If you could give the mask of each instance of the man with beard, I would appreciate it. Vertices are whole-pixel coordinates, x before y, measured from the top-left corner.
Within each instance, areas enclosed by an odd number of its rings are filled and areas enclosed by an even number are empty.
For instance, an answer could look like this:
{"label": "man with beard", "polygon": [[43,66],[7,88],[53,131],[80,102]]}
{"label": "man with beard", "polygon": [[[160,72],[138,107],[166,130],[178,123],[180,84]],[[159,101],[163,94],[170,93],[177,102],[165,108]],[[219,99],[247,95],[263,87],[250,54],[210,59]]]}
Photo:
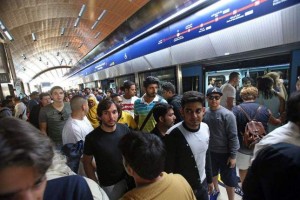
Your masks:
{"label": "man with beard", "polygon": [[[105,191],[110,199],[113,200],[119,199],[127,190],[127,185],[125,180],[126,174],[122,161],[122,156],[121,152],[118,147],[119,142],[122,137],[130,132],[129,128],[125,125],[117,123],[119,115],[120,110],[114,101],[109,99],[105,99],[98,105],[97,112],[100,122],[100,126],[87,135],[85,139],[83,162],[85,172],[88,178],[90,178],[98,183]],[[96,163],[96,168],[97,178],[95,174],[95,169],[92,162],[94,156]]]}
{"label": "man with beard", "polygon": [[[152,115],[147,121],[145,121],[149,112],[151,111],[154,105],[158,102],[161,102],[166,103],[168,102],[161,97],[161,96],[157,95],[157,93],[159,86],[159,79],[155,77],[151,76],[148,76],[143,83],[144,91],[145,89],[145,94],[134,102],[134,108],[135,120],[138,125],[139,129],[144,131],[149,132],[154,128],[156,123]],[[145,123],[144,127],[142,125]]]}
{"label": "man with beard", "polygon": [[156,122],[155,128],[150,132],[161,138],[163,138],[165,135],[168,129],[172,127],[173,126],[176,119],[175,112],[174,114],[173,106],[168,104],[163,103],[159,103],[155,105],[153,109],[153,116],[157,123]]}

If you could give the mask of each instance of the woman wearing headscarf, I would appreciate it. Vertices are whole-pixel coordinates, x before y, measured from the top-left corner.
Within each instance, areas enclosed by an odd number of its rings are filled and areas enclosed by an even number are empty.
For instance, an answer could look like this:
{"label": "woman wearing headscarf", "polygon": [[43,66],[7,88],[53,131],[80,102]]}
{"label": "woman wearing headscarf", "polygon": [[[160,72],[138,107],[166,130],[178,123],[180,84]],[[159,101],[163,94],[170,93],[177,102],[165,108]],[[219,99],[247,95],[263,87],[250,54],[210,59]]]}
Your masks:
{"label": "woman wearing headscarf", "polygon": [[89,112],[88,110],[87,116],[88,120],[89,120],[93,127],[93,128],[97,128],[99,126],[99,122],[97,114],[97,110],[98,104],[96,99],[94,98],[96,97],[89,97],[88,100]]}

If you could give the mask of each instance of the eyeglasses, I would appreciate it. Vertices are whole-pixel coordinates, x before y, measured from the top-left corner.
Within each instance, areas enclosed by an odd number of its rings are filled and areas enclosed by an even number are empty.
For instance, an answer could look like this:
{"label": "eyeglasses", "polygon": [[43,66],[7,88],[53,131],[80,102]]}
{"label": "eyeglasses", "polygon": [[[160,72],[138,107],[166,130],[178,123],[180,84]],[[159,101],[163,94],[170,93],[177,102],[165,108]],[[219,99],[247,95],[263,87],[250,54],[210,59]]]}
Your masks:
{"label": "eyeglasses", "polygon": [[215,100],[213,99],[218,100],[222,97],[220,96],[209,96],[208,99],[211,100]]}
{"label": "eyeglasses", "polygon": [[63,121],[64,121],[63,112],[61,111],[57,113],[61,116],[60,120]]}

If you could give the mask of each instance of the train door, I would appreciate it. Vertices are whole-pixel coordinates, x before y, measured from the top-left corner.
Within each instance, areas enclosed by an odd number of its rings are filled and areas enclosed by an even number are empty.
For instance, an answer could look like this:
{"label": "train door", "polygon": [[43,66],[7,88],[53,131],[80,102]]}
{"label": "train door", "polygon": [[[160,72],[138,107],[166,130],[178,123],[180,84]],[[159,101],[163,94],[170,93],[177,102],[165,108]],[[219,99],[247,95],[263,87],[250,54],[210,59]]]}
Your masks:
{"label": "train door", "polygon": [[240,73],[240,77],[241,79],[239,85],[237,89],[242,86],[242,78],[245,77],[250,77],[253,81],[252,80],[252,85],[256,86],[257,82],[256,81],[258,77],[261,77],[270,72],[275,72],[279,73],[286,89],[288,92],[289,86],[289,82],[290,70],[290,66],[287,62],[286,64],[275,65],[259,66],[255,66],[247,68],[236,68],[213,71],[206,71],[205,74],[205,91],[207,90],[209,83],[210,85],[210,80],[215,80],[214,82],[214,86],[220,87],[222,84],[226,83],[229,79],[229,74],[234,71]]}
{"label": "train door", "polygon": [[[170,82],[174,85],[176,86],[177,81],[176,83],[175,67],[171,67],[169,68],[165,68],[157,70],[143,72],[138,74],[139,80],[139,85],[142,87],[141,90],[137,91],[138,93],[139,91],[141,96],[144,93],[143,88],[143,81],[149,76],[153,76],[157,77],[160,81],[160,83],[166,82]],[[161,90],[160,90],[158,92],[161,96]]]}
{"label": "train door", "polygon": [[133,74],[128,74],[128,75],[117,77],[115,79],[116,88],[116,92],[121,93],[121,90],[120,90],[123,85],[125,81],[130,81],[135,82],[135,75]]}
{"label": "train door", "polygon": [[202,89],[202,68],[200,65],[196,65],[194,66],[182,66],[181,70],[182,72],[182,89],[183,93],[187,91],[201,91]]}

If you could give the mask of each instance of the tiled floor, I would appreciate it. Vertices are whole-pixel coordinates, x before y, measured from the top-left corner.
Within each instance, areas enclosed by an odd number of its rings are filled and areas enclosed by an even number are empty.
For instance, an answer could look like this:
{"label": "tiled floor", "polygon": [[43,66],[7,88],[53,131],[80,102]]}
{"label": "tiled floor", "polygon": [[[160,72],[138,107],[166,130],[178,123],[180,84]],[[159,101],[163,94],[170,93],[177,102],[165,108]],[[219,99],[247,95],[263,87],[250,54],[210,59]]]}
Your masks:
{"label": "tiled floor", "polygon": [[[226,190],[223,186],[219,185],[220,190],[220,194],[217,199],[218,200],[228,200],[228,199],[227,195]],[[243,198],[239,195],[235,194],[235,200],[240,200]]]}

